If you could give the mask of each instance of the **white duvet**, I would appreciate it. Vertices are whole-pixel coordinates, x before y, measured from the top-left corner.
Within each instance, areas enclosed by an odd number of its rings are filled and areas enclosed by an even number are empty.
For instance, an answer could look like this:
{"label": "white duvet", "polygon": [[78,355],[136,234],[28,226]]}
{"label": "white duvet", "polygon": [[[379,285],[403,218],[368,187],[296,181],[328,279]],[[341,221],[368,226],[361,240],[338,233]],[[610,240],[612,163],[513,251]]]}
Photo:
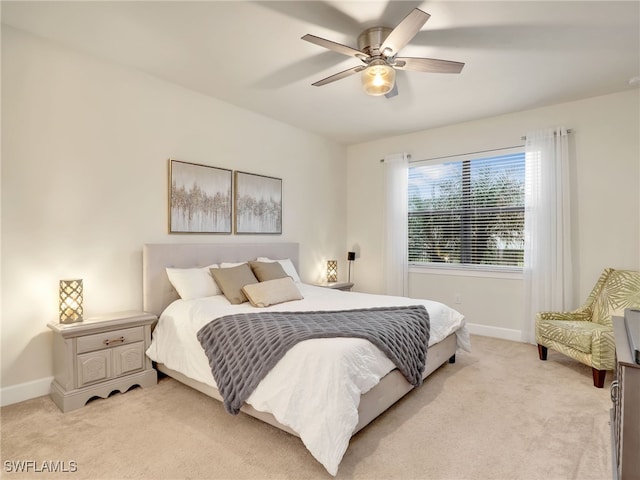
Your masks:
{"label": "white duvet", "polygon": [[[271,413],[280,422],[298,433],[308,450],[327,470],[331,475],[335,475],[358,421],[358,408],[361,395],[376,385],[382,377],[395,368],[394,364],[376,347],[367,340],[352,338],[306,340],[293,347],[260,383],[247,402],[257,410]],[[196,338],[197,331],[214,318],[235,313],[255,312],[256,308],[247,303],[232,306],[222,294],[211,297],[175,301],[163,312],[153,333],[153,339],[147,354],[151,359],[202,383],[216,387],[204,350]],[[305,299],[267,307],[270,311],[334,310],[424,304],[429,314],[431,326],[429,345],[437,343],[453,332],[457,335],[458,347],[468,351],[470,347],[469,338],[462,314],[438,302],[334,290],[296,283]]]}

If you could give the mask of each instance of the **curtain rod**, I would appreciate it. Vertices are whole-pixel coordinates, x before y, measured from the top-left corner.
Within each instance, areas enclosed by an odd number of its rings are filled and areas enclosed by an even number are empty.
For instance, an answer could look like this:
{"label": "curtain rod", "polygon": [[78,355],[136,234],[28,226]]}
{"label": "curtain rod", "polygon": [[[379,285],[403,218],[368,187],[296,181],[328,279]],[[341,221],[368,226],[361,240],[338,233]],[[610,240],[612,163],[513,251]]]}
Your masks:
{"label": "curtain rod", "polygon": [[[515,146],[503,147],[479,151],[462,153],[436,157],[426,158],[428,159],[409,160],[408,164],[409,163],[414,163],[428,161],[439,160],[456,157],[459,157],[467,155],[473,155],[487,153],[515,148],[521,148],[525,145],[513,145]],[[384,159],[380,159],[380,163],[384,163]],[[410,159],[411,157],[409,154],[408,156]]]}
{"label": "curtain rod", "polygon": [[[411,154],[407,154],[407,159],[410,163],[411,162],[411,158],[412,158]],[[384,158],[379,160],[380,163],[384,163]]]}
{"label": "curtain rod", "polygon": [[[573,129],[567,129],[567,134],[571,134],[575,132],[574,131]],[[526,135],[521,137],[521,140],[526,141],[527,138]],[[555,131],[554,133],[554,137],[556,135]]]}
{"label": "curtain rod", "polygon": [[[498,148],[494,149],[472,152],[465,153],[461,154],[455,154],[446,156],[436,157],[420,160],[411,160],[411,154],[407,155],[408,159],[409,159],[409,163],[416,162],[426,161],[437,160],[467,155],[485,153],[512,148],[520,148],[525,145],[514,145],[516,146]],[[567,129],[567,134],[573,134],[575,130],[571,129]],[[527,136],[522,136],[520,140],[526,141]],[[379,162],[384,164],[384,159],[380,159]]]}

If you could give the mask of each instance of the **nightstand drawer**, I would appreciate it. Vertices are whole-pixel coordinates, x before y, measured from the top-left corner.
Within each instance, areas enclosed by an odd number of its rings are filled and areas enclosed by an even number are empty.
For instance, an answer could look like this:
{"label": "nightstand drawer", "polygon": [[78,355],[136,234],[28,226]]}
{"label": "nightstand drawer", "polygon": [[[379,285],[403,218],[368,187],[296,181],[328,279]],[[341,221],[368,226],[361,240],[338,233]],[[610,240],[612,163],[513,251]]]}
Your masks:
{"label": "nightstand drawer", "polygon": [[138,327],[116,330],[77,338],[77,353],[84,353],[130,343],[144,341],[144,327],[140,326]]}

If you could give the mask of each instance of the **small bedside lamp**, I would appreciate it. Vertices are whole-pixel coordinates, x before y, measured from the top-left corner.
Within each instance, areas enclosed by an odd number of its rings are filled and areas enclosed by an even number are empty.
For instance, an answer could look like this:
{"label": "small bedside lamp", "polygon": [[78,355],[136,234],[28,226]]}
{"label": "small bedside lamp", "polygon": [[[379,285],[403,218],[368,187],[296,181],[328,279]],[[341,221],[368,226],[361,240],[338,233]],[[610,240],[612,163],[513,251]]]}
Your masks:
{"label": "small bedside lamp", "polygon": [[59,293],[59,313],[60,323],[72,323],[82,321],[83,311],[83,283],[82,279],[75,279],[71,280],[60,280]]}
{"label": "small bedside lamp", "polygon": [[328,260],[327,263],[327,279],[328,283],[337,282],[337,260]]}
{"label": "small bedside lamp", "polygon": [[348,276],[348,281],[350,282],[351,265],[352,263],[355,259],[355,252],[351,251],[347,252],[347,259],[349,263]]}

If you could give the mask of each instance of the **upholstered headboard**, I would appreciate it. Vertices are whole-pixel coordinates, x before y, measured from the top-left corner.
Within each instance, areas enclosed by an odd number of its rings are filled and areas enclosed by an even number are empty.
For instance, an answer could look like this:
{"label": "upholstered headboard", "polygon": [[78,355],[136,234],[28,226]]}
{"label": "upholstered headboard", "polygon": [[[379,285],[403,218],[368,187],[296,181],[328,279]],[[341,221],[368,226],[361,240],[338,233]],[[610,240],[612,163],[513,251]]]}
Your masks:
{"label": "upholstered headboard", "polygon": [[295,243],[266,243],[260,244],[226,243],[212,244],[145,244],[143,248],[143,307],[145,311],[159,315],[170,303],[179,298],[177,293],[169,281],[166,272],[166,267],[186,268],[201,267],[215,263],[230,262],[237,262],[253,260],[260,256],[276,259],[290,258],[298,270],[299,245]]}

